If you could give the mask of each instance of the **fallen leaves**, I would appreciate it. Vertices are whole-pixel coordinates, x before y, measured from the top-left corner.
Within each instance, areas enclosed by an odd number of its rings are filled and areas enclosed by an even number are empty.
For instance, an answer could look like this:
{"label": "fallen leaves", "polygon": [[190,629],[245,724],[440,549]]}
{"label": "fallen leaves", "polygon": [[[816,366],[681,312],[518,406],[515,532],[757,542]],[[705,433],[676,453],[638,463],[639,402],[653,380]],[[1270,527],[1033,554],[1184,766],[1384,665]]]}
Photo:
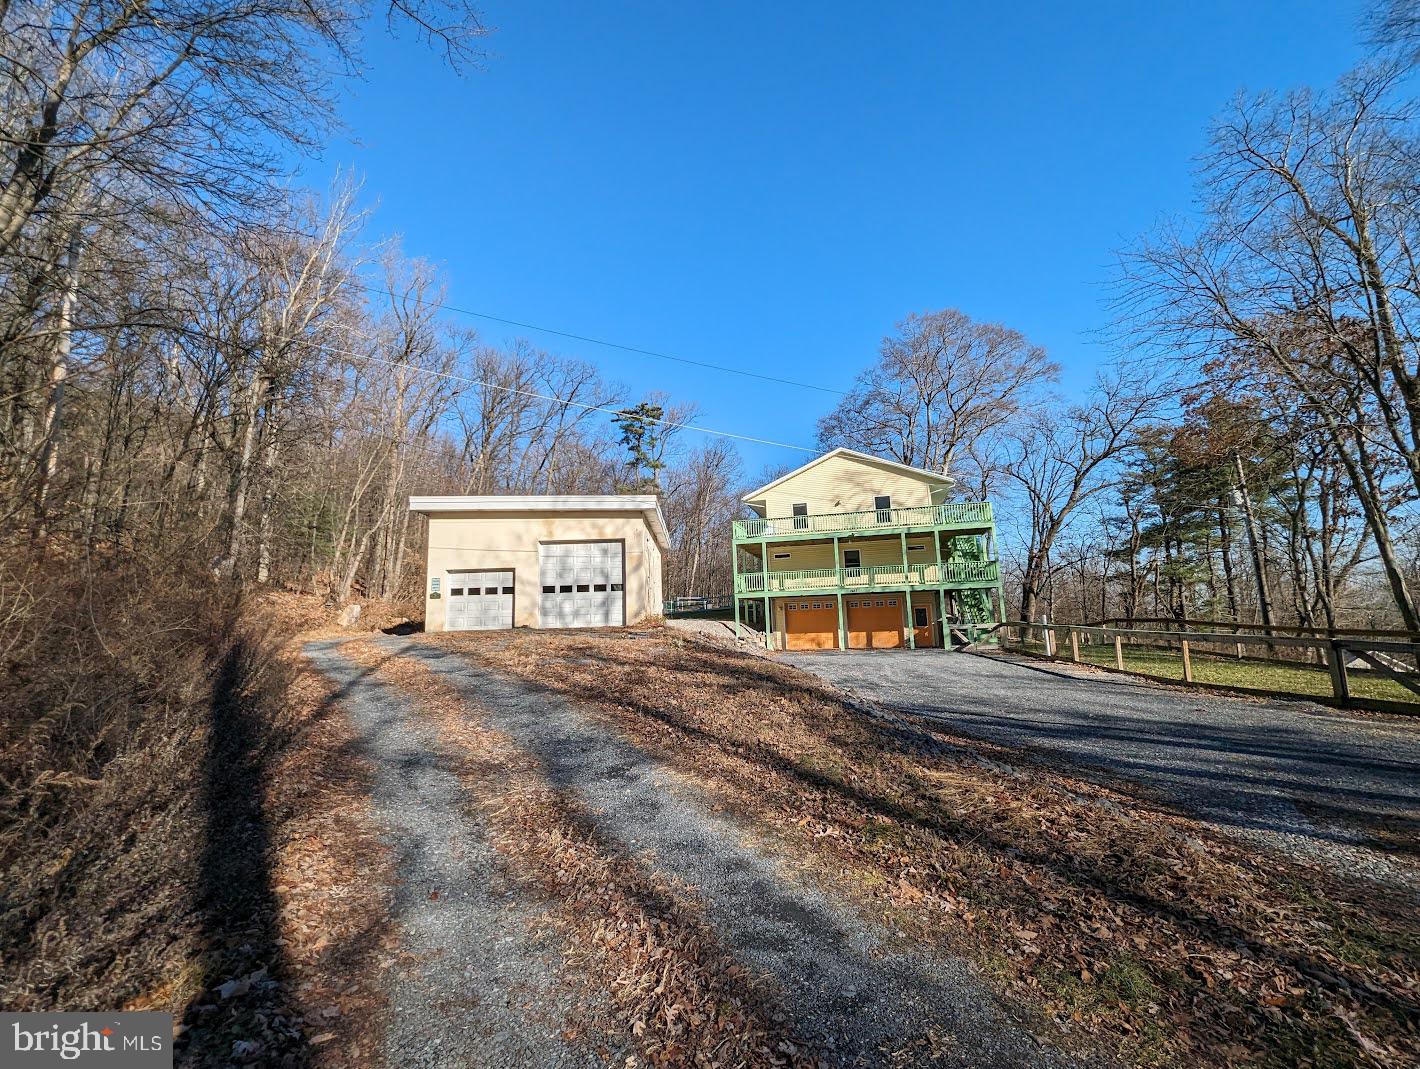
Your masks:
{"label": "fallen leaves", "polygon": [[1008,994],[1039,1007],[1081,1038],[1092,1033],[1108,1046],[1124,1043],[1134,1059],[1231,1065],[1268,1059],[1321,1066],[1406,1064],[1420,1061],[1420,940],[1413,903],[1384,901],[1293,863],[1262,855],[1144,797],[1087,783],[1001,747],[952,736],[926,725],[883,724],[854,712],[825,686],[775,661],[695,642],[533,632],[503,637],[448,635],[432,639],[597,708],[643,746],[782,840],[783,848],[920,937],[977,960]]}
{"label": "fallen leaves", "polygon": [[385,659],[369,647],[352,642],[345,651],[418,699],[421,710],[438,724],[442,737],[463,756],[457,770],[477,805],[484,828],[505,861],[508,874],[542,898],[546,928],[561,939],[565,964],[611,1002],[598,1016],[603,1028],[632,1038],[639,1052],[624,1063],[676,1069],[686,1065],[815,1068],[819,1060],[786,1032],[782,1016],[776,1020],[771,994],[724,950],[689,895],[632,859],[612,852],[598,841],[592,822],[573,799],[548,785],[538,764],[506,736],[484,726],[476,708],[422,664],[406,659]]}

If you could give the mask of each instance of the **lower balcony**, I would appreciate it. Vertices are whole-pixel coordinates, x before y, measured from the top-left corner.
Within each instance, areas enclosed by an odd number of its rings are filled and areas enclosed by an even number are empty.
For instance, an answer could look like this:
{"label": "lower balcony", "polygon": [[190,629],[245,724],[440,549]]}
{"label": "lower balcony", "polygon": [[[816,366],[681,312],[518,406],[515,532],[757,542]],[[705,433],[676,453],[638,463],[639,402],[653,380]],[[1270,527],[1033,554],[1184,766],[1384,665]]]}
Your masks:
{"label": "lower balcony", "polygon": [[851,593],[876,590],[901,590],[913,588],[995,588],[999,581],[999,564],[994,561],[957,561],[941,563],[872,565],[854,568],[825,568],[742,573],[735,576],[735,594],[757,596],[806,592],[827,593]]}

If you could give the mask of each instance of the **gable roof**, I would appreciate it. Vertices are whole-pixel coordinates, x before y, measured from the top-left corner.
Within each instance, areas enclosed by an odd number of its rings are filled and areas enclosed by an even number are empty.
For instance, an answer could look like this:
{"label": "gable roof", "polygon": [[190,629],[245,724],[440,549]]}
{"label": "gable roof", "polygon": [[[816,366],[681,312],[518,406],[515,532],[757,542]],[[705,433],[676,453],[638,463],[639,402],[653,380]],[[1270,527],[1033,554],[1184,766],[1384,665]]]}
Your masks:
{"label": "gable roof", "polygon": [[668,533],[657,495],[492,495],[464,496],[410,496],[408,509],[419,514],[540,511],[570,513],[582,512],[635,511],[643,514],[659,546],[663,549],[669,549]]}
{"label": "gable roof", "polygon": [[919,479],[948,487],[955,485],[955,480],[949,475],[885,459],[845,447],[838,447],[777,478],[742,497],[742,502],[749,504],[761,499],[771,490],[783,483],[824,462],[837,457],[845,457],[888,468]]}

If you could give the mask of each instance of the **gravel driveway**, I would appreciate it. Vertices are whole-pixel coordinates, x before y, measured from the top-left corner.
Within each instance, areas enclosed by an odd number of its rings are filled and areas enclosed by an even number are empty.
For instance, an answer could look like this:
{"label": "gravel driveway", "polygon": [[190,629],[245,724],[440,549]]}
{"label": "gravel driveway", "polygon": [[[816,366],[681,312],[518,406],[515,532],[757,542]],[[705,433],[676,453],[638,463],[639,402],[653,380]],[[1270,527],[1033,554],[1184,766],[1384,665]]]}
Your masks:
{"label": "gravel driveway", "polygon": [[[558,694],[490,672],[454,653],[416,640],[384,639],[375,644],[391,654],[417,658],[464,694],[488,723],[538,758],[551,784],[575,794],[595,817],[597,839],[686,886],[731,954],[778,990],[791,1033],[808,1041],[835,1066],[1065,1067],[1079,1062],[1050,1048],[1004,1013],[970,968],[958,961],[911,951],[838,900],[792,876],[783,860],[745,842],[742,831],[695,791],[613,729]],[[342,685],[339,698],[362,733],[362,747],[379,767],[375,804],[385,814],[404,882],[395,919],[411,963],[391,989],[394,1004],[387,1065],[556,1066],[585,1064],[586,1056],[563,1043],[558,1026],[576,1012],[557,982],[557,966],[527,933],[527,917],[497,875],[497,863],[469,812],[457,780],[439,758],[441,742],[420,720],[416,701],[342,656],[334,643],[308,644],[307,656]]]}
{"label": "gravel driveway", "polygon": [[1171,689],[1127,677],[1082,673],[999,656],[935,650],[781,654],[785,661],[873,702],[948,723],[952,730],[1126,776],[1182,804],[1217,825],[1256,836],[1290,851],[1415,886],[1415,870],[1393,857],[1357,848],[1359,825],[1412,829],[1420,818],[1420,725],[1349,717],[1310,703],[1259,701]]}
{"label": "gravel driveway", "polygon": [[357,730],[359,752],[375,766],[373,804],[395,856],[399,880],[391,923],[398,931],[398,964],[383,976],[390,1007],[382,1064],[392,1067],[485,1067],[499,1069],[533,1066],[561,1069],[606,1064],[589,1051],[570,1044],[562,1033],[579,1012],[560,973],[559,950],[531,936],[529,923],[534,915],[498,871],[495,853],[471,818],[461,783],[441,757],[438,735],[410,712],[408,697],[370,677],[370,670],[340,655],[340,640],[309,642],[304,651],[316,666],[341,686],[337,698]]}

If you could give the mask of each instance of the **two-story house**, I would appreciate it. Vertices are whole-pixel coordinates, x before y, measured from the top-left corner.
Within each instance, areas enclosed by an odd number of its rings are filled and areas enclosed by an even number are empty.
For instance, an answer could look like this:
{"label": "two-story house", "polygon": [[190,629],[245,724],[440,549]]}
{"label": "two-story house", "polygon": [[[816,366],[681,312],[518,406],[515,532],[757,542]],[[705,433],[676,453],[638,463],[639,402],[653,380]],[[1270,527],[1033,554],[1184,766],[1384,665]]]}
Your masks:
{"label": "two-story house", "polygon": [[740,634],[742,614],[757,621],[768,647],[789,650],[946,646],[955,632],[966,638],[1000,620],[1001,586],[990,502],[947,501],[954,481],[948,476],[839,447],[754,491],[742,500],[757,516],[732,522],[736,634]]}

